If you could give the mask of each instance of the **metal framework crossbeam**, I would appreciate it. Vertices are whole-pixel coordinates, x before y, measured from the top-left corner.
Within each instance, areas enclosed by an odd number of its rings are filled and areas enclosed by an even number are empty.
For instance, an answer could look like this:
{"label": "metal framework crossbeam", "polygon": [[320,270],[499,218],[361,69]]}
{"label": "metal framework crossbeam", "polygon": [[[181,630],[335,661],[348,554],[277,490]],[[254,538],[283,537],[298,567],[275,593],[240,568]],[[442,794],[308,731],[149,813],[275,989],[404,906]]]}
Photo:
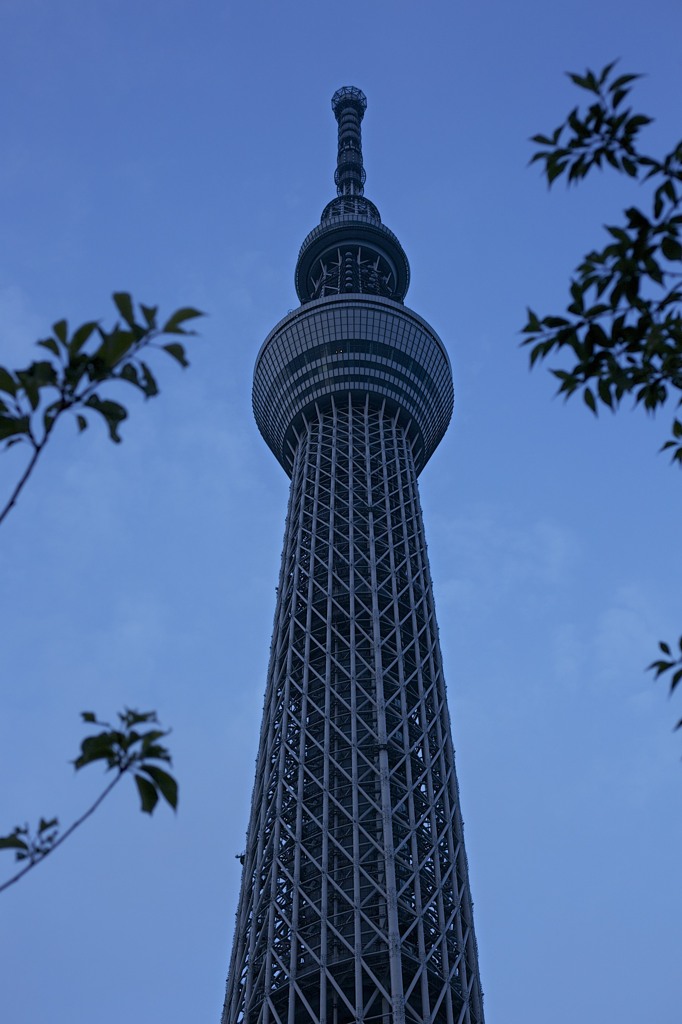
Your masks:
{"label": "metal framework crossbeam", "polygon": [[371,397],[347,394],[333,398],[304,417],[297,438],[255,784],[223,1024],[365,1024],[380,1020],[390,1024],[484,1024],[466,859],[443,675],[412,444],[397,412]]}

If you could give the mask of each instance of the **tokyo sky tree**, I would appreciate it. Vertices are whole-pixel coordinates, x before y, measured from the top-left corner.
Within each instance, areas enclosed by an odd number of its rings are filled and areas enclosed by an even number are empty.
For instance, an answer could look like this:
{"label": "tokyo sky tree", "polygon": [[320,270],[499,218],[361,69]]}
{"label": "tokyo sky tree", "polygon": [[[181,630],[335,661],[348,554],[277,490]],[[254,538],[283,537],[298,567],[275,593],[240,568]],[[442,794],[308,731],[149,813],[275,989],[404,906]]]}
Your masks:
{"label": "tokyo sky tree", "polygon": [[483,1024],[482,999],[452,742],[417,480],[448,426],[454,400],[451,373],[445,347],[430,326],[402,303],[410,280],[404,249],[364,193],[360,127],[367,101],[359,88],[343,87],[331,102],[338,124],[337,194],[302,245],[294,279],[301,305],[278,324],[262,345],[255,368],[253,405],[260,432],[292,481],[260,742],[223,1024]]}

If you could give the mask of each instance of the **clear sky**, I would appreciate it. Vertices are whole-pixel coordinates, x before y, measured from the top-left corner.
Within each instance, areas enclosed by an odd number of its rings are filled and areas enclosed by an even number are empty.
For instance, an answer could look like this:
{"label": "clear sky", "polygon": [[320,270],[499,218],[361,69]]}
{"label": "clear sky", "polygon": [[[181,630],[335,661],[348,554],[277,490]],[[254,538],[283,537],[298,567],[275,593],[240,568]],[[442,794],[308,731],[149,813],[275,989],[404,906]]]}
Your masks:
{"label": "clear sky", "polygon": [[[544,313],[562,309],[569,272],[626,205],[639,201],[638,187],[607,175],[573,191],[547,191],[530,159],[529,135],[554,127],[579,97],[563,73],[621,58],[622,69],[646,72],[634,102],[657,119],[644,138],[657,153],[680,138],[680,0],[521,0],[517,3],[371,0],[363,4],[208,0],[4,0],[0,7],[0,91],[4,104],[0,176],[0,363],[19,366],[32,359],[31,345],[56,319],[110,318],[110,292],[124,289],[166,311],[188,303],[208,311],[187,370],[157,363],[163,394],[148,404],[133,399],[122,446],[112,446],[99,425],[81,437],[65,423],[0,535],[1,622],[0,833],[43,814],[73,819],[104,783],[96,768],[73,778],[83,708],[110,716],[123,705],[157,710],[169,726],[182,799],[177,817],[162,807],[151,821],[138,812],[132,784],[126,784],[63,849],[0,899],[0,1016],[14,1024],[217,1023],[224,992],[253,774],[287,497],[287,479],[258,434],[249,407],[254,356],[270,328],[297,303],[292,277],[298,248],[333,193],[336,132],[329,99],[340,85],[358,85],[369,98],[363,129],[367,192],[408,253],[413,280],[406,302],[433,325],[451,352],[456,392],[454,422],[420,479],[461,786],[488,1024],[679,1024],[681,924],[680,823],[680,704],[644,672],[660,640],[680,633],[680,475],[658,451],[670,422],[629,411],[595,420],[580,402],[562,404],[545,369],[530,373],[518,340],[527,304]],[[8,493],[26,455],[16,448],[0,459],[1,493]]]}

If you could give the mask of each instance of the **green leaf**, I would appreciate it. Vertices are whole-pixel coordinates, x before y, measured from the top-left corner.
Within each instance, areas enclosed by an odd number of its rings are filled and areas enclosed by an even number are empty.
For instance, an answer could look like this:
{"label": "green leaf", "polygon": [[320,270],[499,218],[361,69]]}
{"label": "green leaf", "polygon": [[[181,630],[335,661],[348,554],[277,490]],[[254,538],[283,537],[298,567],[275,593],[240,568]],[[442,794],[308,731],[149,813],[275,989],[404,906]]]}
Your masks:
{"label": "green leaf", "polygon": [[120,372],[120,378],[127,381],[137,387],[141,387],[138,372],[135,366],[131,361],[123,366]]}
{"label": "green leaf", "polygon": [[75,331],[68,346],[70,355],[74,355],[78,353],[97,327],[97,323],[93,321],[85,323]]}
{"label": "green leaf", "polygon": [[629,245],[630,239],[625,230],[616,226],[606,225],[606,229],[609,234],[617,240],[625,245]]}
{"label": "green leaf", "polygon": [[592,321],[585,335],[585,341],[591,348],[600,347],[609,347],[609,339],[601,325]]}
{"label": "green leaf", "polygon": [[529,165],[543,160],[547,161],[548,157],[548,153],[545,151],[538,151],[531,157],[529,161]]}
{"label": "green leaf", "polygon": [[66,346],[68,343],[68,325],[66,320],[61,320],[52,325],[52,329],[56,337]]}
{"label": "green leaf", "polygon": [[[146,757],[151,746],[155,741],[168,735],[167,731],[155,729],[143,734],[142,739],[142,756]],[[146,721],[146,719],[142,719],[138,716],[137,721]]]}
{"label": "green leaf", "polygon": [[569,72],[567,74],[572,81],[581,88],[598,94],[598,85],[592,72],[588,70],[584,76]]}
{"label": "green leaf", "polygon": [[166,322],[162,329],[162,333],[179,334],[188,334],[180,325],[189,320],[197,318],[205,315],[200,311],[190,307],[186,307],[175,311]]}
{"label": "green leaf", "polygon": [[550,184],[563,173],[568,163],[567,159],[552,162],[547,164],[546,173],[548,184]]}
{"label": "green leaf", "polygon": [[121,315],[128,325],[132,327],[135,323],[134,309],[130,294],[125,292],[118,292],[113,294],[113,300]]}
{"label": "green leaf", "polygon": [[159,767],[145,764],[139,769],[149,775],[164,798],[175,811],[178,803],[178,785],[176,780],[170,774]]}
{"label": "green leaf", "polygon": [[0,415],[0,441],[15,435],[24,435],[29,436],[29,416],[22,416],[14,418]]}
{"label": "green leaf", "polygon": [[572,311],[577,314],[583,313],[584,307],[584,291],[580,284],[576,281],[572,281],[570,285],[570,292],[574,301],[572,305]]}
{"label": "green leaf", "polygon": [[137,340],[135,335],[132,331],[115,328],[111,333],[102,333],[102,344],[98,349],[96,355],[104,360],[108,368],[114,368],[130,350]]}
{"label": "green leaf", "polygon": [[141,802],[141,809],[143,813],[152,813],[159,799],[156,787],[147,779],[137,774],[134,776]]}
{"label": "green leaf", "polygon": [[10,849],[28,851],[29,847],[19,836],[15,830],[15,833],[0,838],[0,849]]}
{"label": "green leaf", "polygon": [[665,236],[661,243],[661,247],[663,254],[668,260],[675,261],[682,260],[682,245],[675,239],[669,236]]}
{"label": "green leaf", "polygon": [[56,381],[56,372],[54,367],[50,361],[42,360],[31,364],[29,371],[39,386],[51,385],[55,385]]}
{"label": "green leaf", "polygon": [[602,378],[598,379],[598,391],[599,397],[603,403],[612,408],[613,404],[609,381]]}
{"label": "green leaf", "polygon": [[0,367],[0,390],[1,390],[15,397],[19,386],[13,375],[9,371],[2,367]]}
{"label": "green leaf", "polygon": [[569,322],[566,318],[553,316],[547,316],[542,322],[544,326],[553,329],[569,326]]}
{"label": "green leaf", "polygon": [[586,404],[591,410],[595,415],[597,414],[596,403],[594,395],[590,388],[585,388],[583,394],[583,398]]}
{"label": "green leaf", "polygon": [[184,346],[176,342],[163,345],[163,349],[185,368],[189,366],[189,363],[186,357]]}
{"label": "green leaf", "polygon": [[92,395],[87,400],[85,405],[100,413],[106,421],[108,428],[111,440],[120,444],[121,438],[118,432],[118,428],[121,422],[126,419],[128,414],[126,409],[118,403],[110,400],[102,400],[96,395]]}
{"label": "green leaf", "polygon": [[155,378],[147,364],[142,361],[141,366],[144,382],[142,388],[146,397],[152,397],[158,394],[159,392],[158,386]]}
{"label": "green leaf", "polygon": [[36,344],[47,349],[51,352],[56,356],[59,357],[60,351],[58,346],[54,339],[50,338],[39,340]]}
{"label": "green leaf", "polygon": [[87,421],[85,417],[78,413],[76,417],[78,426],[79,433],[84,431],[87,427]]}
{"label": "green leaf", "polygon": [[20,385],[23,389],[32,409],[36,410],[40,401],[39,391],[41,387],[56,385],[56,372],[51,363],[47,361],[33,362],[26,370],[17,371],[16,375]]}
{"label": "green leaf", "polygon": [[627,129],[628,133],[634,134],[639,128],[652,123],[653,119],[644,115],[635,115],[627,121]]}
{"label": "green leaf", "polygon": [[613,81],[609,87],[609,91],[615,92],[622,88],[629,83],[636,80],[642,76],[639,74],[624,74]]}
{"label": "green leaf", "polygon": [[84,722],[92,723],[96,723],[97,719],[96,720],[96,715],[92,712],[81,712],[81,717]]}
{"label": "green leaf", "polygon": [[150,329],[156,329],[156,316],[158,311],[158,307],[148,307],[141,303],[140,304],[140,308]]}
{"label": "green leaf", "polygon": [[541,145],[551,146],[553,141],[549,138],[541,134],[538,134],[531,137],[529,141],[531,141]]}
{"label": "green leaf", "polygon": [[602,70],[599,77],[599,85],[603,85],[607,80],[611,72],[615,66],[618,62],[618,58],[605,66]]}
{"label": "green leaf", "polygon": [[155,711],[141,713],[137,711],[125,708],[124,713],[117,714],[120,720],[128,729],[134,725],[152,722],[157,723],[157,716]]}
{"label": "green leaf", "polygon": [[87,765],[99,760],[106,760],[111,768],[116,763],[114,747],[115,733],[107,732],[95,736],[87,737],[81,742],[81,755],[72,762],[76,770],[79,770]]}

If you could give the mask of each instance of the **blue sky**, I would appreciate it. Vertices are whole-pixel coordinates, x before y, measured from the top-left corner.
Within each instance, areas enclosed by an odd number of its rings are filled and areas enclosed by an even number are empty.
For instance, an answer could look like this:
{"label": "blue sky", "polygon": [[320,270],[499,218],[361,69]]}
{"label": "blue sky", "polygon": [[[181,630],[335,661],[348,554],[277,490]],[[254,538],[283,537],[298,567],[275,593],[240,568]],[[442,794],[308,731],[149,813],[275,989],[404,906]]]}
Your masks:
{"label": "blue sky", "polygon": [[[578,97],[563,73],[621,58],[622,69],[646,72],[634,102],[657,118],[644,138],[659,153],[680,139],[679,0],[462,4],[372,0],[363,5],[165,0],[5,0],[0,11],[0,84],[5,106],[0,174],[0,362],[18,367],[32,358],[31,345],[56,319],[110,318],[110,293],[122,289],[167,311],[189,303],[207,311],[188,369],[158,365],[162,396],[147,405],[132,398],[122,446],[112,446],[97,425],[83,436],[64,424],[0,536],[3,603],[0,829],[54,812],[68,823],[103,784],[95,769],[73,778],[82,708],[112,716],[121,705],[156,709],[169,726],[182,800],[177,818],[162,807],[151,821],[138,813],[132,785],[123,787],[63,849],[2,898],[2,1011],[14,1024],[217,1021],[222,1007],[261,710],[287,495],[287,479],[258,435],[249,407],[254,356],[270,328],[297,303],[292,277],[299,245],[332,195],[336,137],[329,99],[339,85],[356,84],[368,94],[364,147],[368,194],[409,255],[413,279],[406,302],[435,327],[451,353],[457,402],[451,429],[420,480],[456,745],[488,1021],[523,1024],[679,1022],[680,878],[680,739],[670,731],[681,709],[644,671],[660,640],[680,633],[680,476],[658,452],[669,422],[628,410],[595,420],[579,402],[563,405],[544,369],[530,373],[518,342],[526,304],[544,313],[561,309],[570,271],[625,206],[639,201],[638,187],[605,174],[574,191],[547,190],[529,161],[529,135],[554,127]],[[17,448],[2,457],[0,488],[8,494],[25,458]]]}

